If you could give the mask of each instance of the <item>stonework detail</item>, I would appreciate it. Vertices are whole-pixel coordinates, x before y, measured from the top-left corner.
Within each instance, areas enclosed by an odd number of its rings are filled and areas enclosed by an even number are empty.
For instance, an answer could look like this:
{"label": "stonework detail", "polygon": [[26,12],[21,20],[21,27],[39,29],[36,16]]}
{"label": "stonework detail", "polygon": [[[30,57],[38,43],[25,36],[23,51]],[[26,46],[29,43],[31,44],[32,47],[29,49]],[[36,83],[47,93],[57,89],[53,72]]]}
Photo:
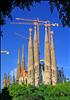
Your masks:
{"label": "stonework detail", "polygon": [[45,79],[44,83],[47,84],[51,84],[51,69],[50,56],[51,56],[50,53],[50,49],[49,36],[49,32],[47,32],[47,26],[45,24],[45,40],[44,53],[44,62],[45,74]]}
{"label": "stonework detail", "polygon": [[32,29],[30,28],[29,30],[30,34],[28,47],[28,84],[29,84],[33,85],[34,83],[34,61],[33,54],[33,50],[32,37]]}
{"label": "stonework detail", "polygon": [[51,40],[51,45],[50,43],[51,51],[51,70],[52,72],[51,71],[52,77],[52,85],[55,85],[57,82],[57,74],[56,61],[55,55],[54,44],[53,32],[51,31],[50,35],[52,36],[50,36]]}
{"label": "stonework detail", "polygon": [[38,40],[37,27],[37,23],[35,23],[34,30],[34,67],[35,79],[35,86],[39,85],[40,81],[40,64],[39,59],[40,61],[39,56],[39,49]]}
{"label": "stonework detail", "polygon": [[16,82],[20,81],[19,80],[20,75],[21,71],[21,67],[20,58],[20,49],[18,49],[18,63],[17,67],[18,65],[17,69],[16,78]]}

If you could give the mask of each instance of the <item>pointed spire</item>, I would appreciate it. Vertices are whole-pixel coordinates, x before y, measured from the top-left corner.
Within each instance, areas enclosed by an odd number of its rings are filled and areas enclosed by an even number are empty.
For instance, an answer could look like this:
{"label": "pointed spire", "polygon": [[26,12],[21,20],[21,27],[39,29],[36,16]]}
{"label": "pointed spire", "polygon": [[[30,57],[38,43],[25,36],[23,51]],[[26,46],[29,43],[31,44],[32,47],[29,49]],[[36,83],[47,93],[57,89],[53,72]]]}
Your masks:
{"label": "pointed spire", "polygon": [[44,62],[45,74],[44,83],[48,85],[49,84],[51,84],[51,69],[50,56],[50,48],[49,39],[49,35],[48,37],[49,33],[47,31],[47,24],[43,25],[45,26],[45,41],[44,54]]}
{"label": "pointed spire", "polygon": [[50,21],[47,21],[47,29],[49,42],[50,44],[50,38],[51,26]]}
{"label": "pointed spire", "polygon": [[25,69],[25,65],[24,54],[24,46],[23,44],[22,51],[22,65],[21,65],[23,69]]}
{"label": "pointed spire", "polygon": [[44,24],[45,28],[45,42],[47,42],[48,41],[49,43],[49,32],[48,34],[47,24]]}
{"label": "pointed spire", "polygon": [[15,83],[15,76],[13,71],[13,83]]}
{"label": "pointed spire", "polygon": [[40,61],[39,56],[39,47],[38,40],[37,27],[37,22],[35,22],[34,25],[35,25],[34,28],[34,63],[35,75],[35,86],[39,85],[40,81],[40,63],[39,59]]}
{"label": "pointed spire", "polygon": [[33,29],[29,28],[30,35],[29,39],[28,50],[28,84],[34,85],[34,61],[33,54],[33,50],[32,37],[32,30]]}
{"label": "pointed spire", "polygon": [[35,22],[34,25],[35,25],[34,28],[34,41],[36,41],[37,39],[37,43],[38,45],[38,39],[37,28],[37,22]]}
{"label": "pointed spire", "polygon": [[51,46],[54,47],[54,37],[53,36],[54,34],[52,30],[50,33],[50,36]]}
{"label": "pointed spire", "polygon": [[62,83],[63,83],[65,79],[63,78],[65,78],[64,73],[63,67],[61,68],[62,78]]}
{"label": "pointed spire", "polygon": [[18,64],[20,64],[20,48],[18,48]]}
{"label": "pointed spire", "polygon": [[6,73],[4,73],[4,77],[3,84],[4,88],[7,87],[7,77]]}
{"label": "pointed spire", "polygon": [[56,61],[55,55],[54,44],[53,31],[51,31],[51,32],[50,36],[51,34],[50,38],[51,42],[50,40],[51,45],[50,43],[51,47],[51,66],[52,74],[51,72],[52,76],[52,85],[55,85],[57,82],[57,74]]}
{"label": "pointed spire", "polygon": [[20,75],[21,71],[21,67],[20,60],[20,47],[18,50],[18,64],[16,77],[16,80],[18,83]]}
{"label": "pointed spire", "polygon": [[30,36],[29,40],[33,41],[32,40],[32,28],[29,28]]}
{"label": "pointed spire", "polygon": [[8,73],[7,85],[8,87],[10,84],[10,75]]}

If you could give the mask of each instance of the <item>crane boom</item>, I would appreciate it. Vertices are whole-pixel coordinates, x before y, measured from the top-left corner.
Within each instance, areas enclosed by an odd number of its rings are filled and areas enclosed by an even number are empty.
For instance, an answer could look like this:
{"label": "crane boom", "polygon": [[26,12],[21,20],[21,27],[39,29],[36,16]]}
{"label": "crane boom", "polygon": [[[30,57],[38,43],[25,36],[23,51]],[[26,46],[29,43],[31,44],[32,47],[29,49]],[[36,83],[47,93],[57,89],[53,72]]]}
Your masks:
{"label": "crane boom", "polygon": [[17,20],[21,20],[31,22],[47,22],[47,20],[40,20],[37,18],[36,20],[30,19],[18,18],[15,19]]}
{"label": "crane boom", "polygon": [[[26,22],[12,22],[9,24],[19,24],[30,25],[34,25],[34,23]],[[44,25],[42,24],[38,23],[40,24],[38,25]]]}
{"label": "crane boom", "polygon": [[30,39],[26,37],[19,34],[20,33],[15,33],[16,36],[23,38],[27,40],[28,40]]}

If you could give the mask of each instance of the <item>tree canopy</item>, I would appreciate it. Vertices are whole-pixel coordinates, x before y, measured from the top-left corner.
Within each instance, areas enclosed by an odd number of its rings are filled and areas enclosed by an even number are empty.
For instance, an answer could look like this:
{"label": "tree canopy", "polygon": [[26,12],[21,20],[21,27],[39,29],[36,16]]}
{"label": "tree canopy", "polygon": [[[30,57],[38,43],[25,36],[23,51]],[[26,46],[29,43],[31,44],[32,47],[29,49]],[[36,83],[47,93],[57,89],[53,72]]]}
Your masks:
{"label": "tree canopy", "polygon": [[63,25],[63,26],[67,26],[70,27],[70,0],[0,0],[0,8],[1,14],[0,25],[4,25],[5,23],[5,18],[6,16],[10,18],[11,20],[12,18],[11,12],[15,7],[19,7],[19,8],[24,10],[25,6],[29,11],[30,9],[30,7],[33,6],[33,3],[38,3],[42,1],[47,1],[50,5],[50,9],[52,13],[54,9],[55,6],[57,9],[59,14],[59,18],[60,18]]}
{"label": "tree canopy", "polygon": [[7,89],[4,90],[3,88],[2,92],[1,96],[2,94],[2,98],[6,98],[1,100],[64,100],[62,99],[66,100],[70,100],[70,81],[69,83],[59,84],[58,84],[54,86],[50,85],[46,85],[42,84],[36,87],[35,86],[27,85],[29,86],[24,85],[14,84],[10,85],[8,89],[6,90]]}

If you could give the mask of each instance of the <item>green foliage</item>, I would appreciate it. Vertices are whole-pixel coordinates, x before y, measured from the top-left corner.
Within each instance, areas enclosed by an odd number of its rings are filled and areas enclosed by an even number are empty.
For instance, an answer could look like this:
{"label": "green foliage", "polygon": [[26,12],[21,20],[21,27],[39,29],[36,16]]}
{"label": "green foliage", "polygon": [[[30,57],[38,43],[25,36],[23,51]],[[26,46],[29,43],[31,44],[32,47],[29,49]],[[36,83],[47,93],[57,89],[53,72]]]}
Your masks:
{"label": "green foliage", "polygon": [[11,19],[12,19],[12,15],[11,14],[12,10],[16,7],[20,7],[19,8],[24,10],[25,6],[28,10],[30,10],[30,6],[33,6],[33,3],[36,3],[37,1],[37,3],[41,1],[39,0],[0,0],[0,11],[1,11],[0,15],[1,13],[0,24],[1,25],[5,24],[5,17],[7,17]]}
{"label": "green foliage", "polygon": [[55,6],[56,7],[59,13],[59,18],[60,18],[63,25],[64,26],[69,26],[70,28],[70,0],[50,0],[49,5],[50,3],[50,8],[52,13]]}
{"label": "green foliage", "polygon": [[[50,85],[46,85],[42,84],[36,87],[34,86],[29,85],[27,86],[25,85],[13,84],[10,86],[9,87],[7,91],[9,92],[9,96],[12,97],[12,100],[70,100],[70,81],[69,83],[59,84],[58,84],[54,86]],[[5,98],[4,100],[6,100]],[[9,98],[8,100],[10,100]]]}

